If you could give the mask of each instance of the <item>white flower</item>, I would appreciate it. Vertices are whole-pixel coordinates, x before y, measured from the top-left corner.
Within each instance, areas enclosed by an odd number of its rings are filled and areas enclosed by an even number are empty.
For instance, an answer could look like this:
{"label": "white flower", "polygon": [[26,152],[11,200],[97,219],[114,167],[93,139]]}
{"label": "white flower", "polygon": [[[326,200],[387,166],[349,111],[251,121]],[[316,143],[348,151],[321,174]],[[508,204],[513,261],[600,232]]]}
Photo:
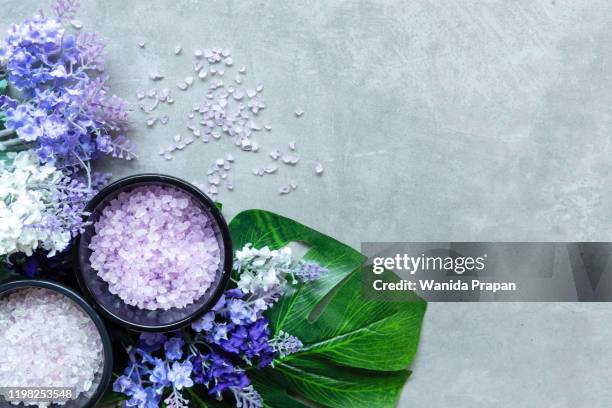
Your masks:
{"label": "white flower", "polygon": [[286,281],[285,277],[290,271],[292,260],[292,252],[290,248],[286,247],[279,250],[271,250],[266,246],[259,249],[252,248],[252,244],[246,244],[242,250],[236,251],[236,256],[235,269],[241,272],[240,278],[237,284],[238,288],[247,293],[262,293],[270,291],[274,288],[285,285]]}
{"label": "white flower", "polygon": [[53,254],[66,248],[70,239],[70,233],[65,231],[56,231],[40,227],[45,221],[45,211],[49,203],[44,192],[34,187],[33,184],[54,184],[63,178],[63,174],[51,165],[41,165],[34,152],[24,151],[17,154],[12,154],[8,159],[14,159],[9,167],[3,161],[0,167],[0,256],[18,252],[23,252],[29,255],[40,246]]}

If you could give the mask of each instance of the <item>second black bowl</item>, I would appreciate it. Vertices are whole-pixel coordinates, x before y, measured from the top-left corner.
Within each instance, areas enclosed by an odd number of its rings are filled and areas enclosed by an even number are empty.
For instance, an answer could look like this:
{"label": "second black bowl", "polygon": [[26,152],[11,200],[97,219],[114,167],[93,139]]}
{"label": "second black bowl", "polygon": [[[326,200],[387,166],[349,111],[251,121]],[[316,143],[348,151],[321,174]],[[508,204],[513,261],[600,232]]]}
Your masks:
{"label": "second black bowl", "polygon": [[[77,279],[84,295],[89,298],[104,317],[126,328],[137,331],[167,332],[181,328],[193,322],[214,306],[225,289],[230,278],[232,267],[232,246],[227,223],[214,203],[201,191],[189,183],[174,177],[155,174],[142,174],[128,177],[117,181],[104,188],[89,202],[85,209],[90,223],[75,241],[73,253]],[[100,217],[104,208],[121,193],[146,185],[154,185],[169,186],[183,190],[194,198],[213,222],[213,227],[220,249],[221,261],[212,285],[202,296],[193,303],[182,308],[147,310],[126,304],[116,295],[109,292],[107,283],[99,277],[89,263],[91,252],[89,245],[94,232],[94,225]]]}

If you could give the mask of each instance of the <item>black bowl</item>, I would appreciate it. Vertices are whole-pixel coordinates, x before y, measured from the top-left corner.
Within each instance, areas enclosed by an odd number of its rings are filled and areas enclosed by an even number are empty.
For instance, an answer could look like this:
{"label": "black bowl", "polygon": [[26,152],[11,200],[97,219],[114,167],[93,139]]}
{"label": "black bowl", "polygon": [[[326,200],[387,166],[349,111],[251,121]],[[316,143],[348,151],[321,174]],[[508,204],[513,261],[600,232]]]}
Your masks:
{"label": "black bowl", "polygon": [[[194,186],[182,180],[170,176],[154,174],[143,174],[126,177],[111,184],[99,192],[86,206],[85,212],[89,213],[87,221],[91,222],[75,240],[73,252],[77,280],[86,298],[90,299],[103,316],[117,324],[134,331],[168,332],[188,325],[199,318],[214,306],[227,286],[232,271],[232,246],[228,226],[216,205],[204,193]],[[213,220],[212,224],[221,252],[221,261],[214,281],[209,289],[193,303],[182,308],[147,310],[126,304],[116,295],[110,293],[106,282],[101,279],[90,265],[89,261],[91,254],[89,245],[94,232],[94,225],[100,217],[104,207],[121,193],[146,185],[163,185],[178,188],[189,194],[200,204],[207,215]]]}
{"label": "black bowl", "polygon": [[[110,338],[106,328],[102,320],[94,310],[81,296],[71,289],[58,283],[45,280],[17,280],[0,285],[0,298],[7,296],[12,293],[25,288],[43,288],[51,290],[66,296],[77,304],[93,321],[97,329],[101,339],[103,347],[103,363],[101,371],[97,373],[94,379],[94,384],[89,392],[83,393],[77,398],[72,400],[68,400],[65,405],[51,404],[50,407],[55,408],[90,408],[95,406],[102,396],[109,384],[111,378],[113,366],[113,352]],[[25,407],[23,403],[14,405],[6,401],[0,395],[0,407]]]}

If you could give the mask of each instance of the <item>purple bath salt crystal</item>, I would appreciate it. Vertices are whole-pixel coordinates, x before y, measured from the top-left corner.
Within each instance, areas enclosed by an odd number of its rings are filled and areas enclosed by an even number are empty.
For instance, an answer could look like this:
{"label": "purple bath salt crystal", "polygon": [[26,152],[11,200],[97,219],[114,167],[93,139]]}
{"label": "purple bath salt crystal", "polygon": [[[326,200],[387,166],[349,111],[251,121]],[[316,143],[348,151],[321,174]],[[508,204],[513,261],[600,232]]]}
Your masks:
{"label": "purple bath salt crystal", "polygon": [[[0,299],[0,387],[52,387],[73,388],[76,395],[93,392],[95,378],[102,368],[104,352],[100,335],[93,321],[76,303],[63,294],[45,288],[22,288]],[[30,402],[24,405],[43,407],[50,406],[50,401],[44,402]],[[66,403],[57,399],[58,404]]]}
{"label": "purple bath salt crystal", "polygon": [[215,279],[221,259],[220,248],[213,229],[213,221],[191,195],[175,187],[151,185],[136,188],[129,192],[121,193],[105,207],[100,218],[94,225],[95,231],[89,246],[92,251],[90,259],[91,266],[104,281],[108,283],[110,292],[117,295],[127,304],[149,310],[181,308],[193,303],[209,289]]}

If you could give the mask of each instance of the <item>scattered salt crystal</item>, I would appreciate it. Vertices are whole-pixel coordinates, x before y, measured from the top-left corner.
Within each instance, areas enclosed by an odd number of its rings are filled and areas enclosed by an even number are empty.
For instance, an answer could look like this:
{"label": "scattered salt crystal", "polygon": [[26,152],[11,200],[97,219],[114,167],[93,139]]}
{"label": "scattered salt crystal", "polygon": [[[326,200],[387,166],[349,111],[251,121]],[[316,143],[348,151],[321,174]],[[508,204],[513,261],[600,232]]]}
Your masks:
{"label": "scattered salt crystal", "polygon": [[160,117],[160,122],[164,125],[166,125],[168,123],[169,119],[168,115],[165,114]]}
{"label": "scattered salt crystal", "polygon": [[[78,305],[67,296],[46,288],[21,288],[0,299],[0,349],[2,353],[0,375],[0,383],[4,386],[35,387],[62,387],[71,386],[77,396],[91,391],[96,377],[102,369],[104,352],[101,337],[93,321]],[[48,407],[51,403],[24,403],[28,406]],[[57,401],[59,405],[66,401]],[[2,406],[11,405],[3,402]],[[17,400],[14,404],[22,402]]]}
{"label": "scattered salt crystal", "polygon": [[235,78],[235,82],[238,84],[241,84],[242,82],[242,78],[241,80],[240,76],[236,76]]}
{"label": "scattered salt crystal", "polygon": [[291,192],[291,186],[285,185],[280,187],[279,192],[282,196],[283,195],[287,194]]}
{"label": "scattered salt crystal", "polygon": [[294,151],[295,149],[296,151],[296,143],[293,141],[288,144],[288,145],[290,149]]}
{"label": "scattered salt crystal", "polygon": [[300,109],[299,109],[294,112],[296,117],[301,117],[304,113],[304,111]]}
{"label": "scattered salt crystal", "polygon": [[299,157],[291,155],[283,155],[282,160],[283,163],[293,165],[297,164],[299,161]]}
{"label": "scattered salt crystal", "polygon": [[141,90],[139,90],[136,95],[138,100],[140,100],[144,99],[146,94],[145,95],[145,91]]}
{"label": "scattered salt crystal", "polygon": [[145,47],[145,42],[143,41],[139,41],[138,43],[138,47],[143,48]]}
{"label": "scattered salt crystal", "polygon": [[278,168],[277,166],[266,166],[264,169],[265,173],[270,174],[272,174],[276,172]]}
{"label": "scattered salt crystal", "polygon": [[279,150],[274,150],[269,153],[271,154],[269,154],[272,159],[277,160],[281,155],[281,154]]}
{"label": "scattered salt crystal", "polygon": [[195,79],[191,76],[187,76],[184,81],[187,85],[191,86],[193,84],[194,80]]}
{"label": "scattered salt crystal", "polygon": [[263,90],[263,85],[259,84],[256,88],[257,93],[258,92],[262,92]]}
{"label": "scattered salt crystal", "polygon": [[150,127],[154,125],[158,119],[157,117],[151,117],[147,119],[146,124]]}
{"label": "scattered salt crystal", "polygon": [[188,86],[184,81],[178,81],[176,84],[176,85],[179,89],[184,91],[185,90],[189,87]]}
{"label": "scattered salt crystal", "polygon": [[150,73],[149,76],[151,80],[156,81],[160,80],[164,78],[164,76],[157,71]]}
{"label": "scattered salt crystal", "polygon": [[[127,304],[148,310],[182,308],[191,304],[208,290],[216,279],[221,258],[221,251],[213,230],[213,221],[191,195],[182,190],[172,187],[153,185],[138,187],[128,193],[119,196],[106,206],[95,226],[96,235],[92,237],[89,247],[92,251],[90,259],[91,266],[103,280],[109,284],[109,291],[116,294]],[[151,248],[160,248],[159,242],[163,242],[163,249],[151,253]],[[216,194],[217,186],[211,186],[210,191]],[[146,211],[139,217],[135,217],[142,209]],[[112,246],[105,245],[112,242]]]}
{"label": "scattered salt crystal", "polygon": [[201,58],[203,56],[203,52],[201,50],[197,49],[196,49],[194,53],[194,56],[197,58]]}
{"label": "scattered salt crystal", "polygon": [[176,45],[174,51],[175,55],[179,55],[182,51],[182,46],[180,45]]}
{"label": "scattered salt crystal", "polygon": [[295,181],[291,181],[290,184],[290,186],[292,190],[296,190],[298,186],[296,182]]}
{"label": "scattered salt crystal", "polygon": [[76,20],[71,20],[70,23],[72,26],[74,28],[78,30],[82,29],[83,25],[81,21],[74,19]]}
{"label": "scattered salt crystal", "polygon": [[246,73],[246,68],[247,70],[246,66],[241,66],[239,69],[239,73],[244,74]]}
{"label": "scattered salt crystal", "polygon": [[168,160],[172,160],[173,158],[173,157],[170,153],[166,153],[164,156],[165,159]]}
{"label": "scattered salt crystal", "polygon": [[250,98],[256,97],[257,93],[256,91],[252,89],[249,89],[245,92],[247,92],[247,96]]}
{"label": "scattered salt crystal", "polygon": [[322,164],[318,162],[315,168],[315,172],[317,175],[321,175],[324,171],[324,168]]}
{"label": "scattered salt crystal", "polygon": [[207,71],[205,70],[200,70],[198,74],[198,77],[203,80],[207,77]]}
{"label": "scattered salt crystal", "polygon": [[269,124],[267,124],[264,126],[265,130],[270,131],[272,130],[272,126]]}
{"label": "scattered salt crystal", "polygon": [[222,158],[217,158],[215,162],[217,166],[223,166],[224,164],[224,159]]}
{"label": "scattered salt crystal", "polygon": [[234,162],[234,158],[232,154],[231,153],[227,153],[229,154],[226,154],[225,159],[226,160],[229,162]]}

